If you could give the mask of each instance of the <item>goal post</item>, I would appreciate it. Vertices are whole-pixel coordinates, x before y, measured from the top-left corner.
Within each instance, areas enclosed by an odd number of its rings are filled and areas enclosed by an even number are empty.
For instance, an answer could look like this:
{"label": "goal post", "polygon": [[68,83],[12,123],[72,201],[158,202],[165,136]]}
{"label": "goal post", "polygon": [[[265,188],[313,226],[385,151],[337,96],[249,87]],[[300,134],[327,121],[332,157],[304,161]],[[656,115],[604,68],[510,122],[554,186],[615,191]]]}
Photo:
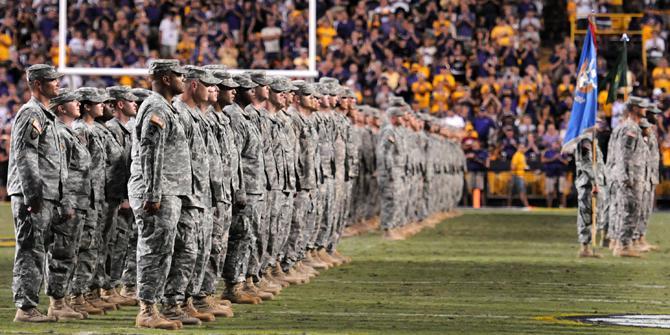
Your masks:
{"label": "goal post", "polygon": [[[58,72],[67,75],[89,75],[112,76],[144,76],[148,75],[148,69],[142,68],[110,68],[88,67],[68,67],[66,60],[67,36],[68,31],[67,14],[67,0],[59,0],[59,26],[58,33],[59,57]],[[263,70],[270,75],[280,75],[297,78],[314,78],[318,76],[318,72],[316,66],[316,17],[317,13],[316,8],[317,4],[317,0],[308,0],[308,70],[279,70],[269,69]],[[229,73],[236,74],[241,73],[250,69],[229,69]]]}

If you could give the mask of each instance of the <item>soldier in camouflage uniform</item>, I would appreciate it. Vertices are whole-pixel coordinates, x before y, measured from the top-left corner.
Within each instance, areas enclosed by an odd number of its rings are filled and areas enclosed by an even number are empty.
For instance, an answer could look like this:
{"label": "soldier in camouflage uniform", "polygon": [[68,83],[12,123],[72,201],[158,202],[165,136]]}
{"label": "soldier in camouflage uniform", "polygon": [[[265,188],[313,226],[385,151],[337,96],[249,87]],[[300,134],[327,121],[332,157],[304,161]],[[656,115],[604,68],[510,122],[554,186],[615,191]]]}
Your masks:
{"label": "soldier in camouflage uniform", "polygon": [[109,212],[109,240],[107,246],[108,253],[104,263],[108,265],[104,280],[102,296],[106,301],[122,305],[136,305],[135,292],[127,292],[123,295],[119,295],[115,288],[120,282],[125,263],[129,240],[130,232],[134,220],[128,200],[127,183],[130,173],[131,132],[126,126],[130,119],[136,115],[137,107],[136,103],[137,97],[132,94],[129,87],[114,86],[107,88],[107,93],[112,100],[108,105],[115,116],[105,123],[109,151],[115,153],[113,160],[108,153],[108,163],[107,200],[109,207],[116,209]]}
{"label": "soldier in camouflage uniform", "polygon": [[644,142],[641,129],[638,124],[645,113],[648,103],[646,99],[631,97],[628,103],[628,116],[614,131],[616,140],[615,149],[617,153],[614,157],[612,173],[615,191],[614,191],[616,206],[614,213],[610,213],[611,218],[613,214],[617,219],[615,223],[615,232],[617,240],[617,244],[613,252],[614,256],[629,257],[640,257],[639,253],[632,245],[634,234],[637,224],[639,209],[639,203],[637,198],[641,192],[641,178],[644,174],[641,158]]}
{"label": "soldier in camouflage uniform", "polygon": [[377,170],[378,183],[380,187],[381,199],[381,209],[380,220],[381,228],[384,232],[386,238],[393,240],[404,238],[396,232],[395,228],[397,228],[403,223],[405,206],[404,208],[401,198],[402,184],[404,181],[405,167],[404,154],[405,149],[403,139],[399,131],[406,113],[404,110],[398,107],[391,107],[385,112],[388,119],[388,124],[384,125],[380,133],[380,139],[377,148],[378,165]]}
{"label": "soldier in camouflage uniform", "polygon": [[178,320],[185,324],[199,325],[201,321],[210,322],[216,318],[210,313],[202,313],[193,307],[190,295],[198,292],[204,275],[204,270],[211,248],[211,233],[213,220],[207,220],[206,212],[212,208],[212,190],[210,178],[210,169],[208,150],[204,133],[202,131],[206,126],[200,106],[207,103],[210,87],[219,83],[217,79],[200,67],[186,66],[186,86],[182,95],[173,100],[173,105],[176,110],[189,145],[192,183],[190,194],[183,197],[180,217],[178,221],[173,257],[164,292],[162,313],[169,319]]}
{"label": "soldier in camouflage uniform", "polygon": [[253,221],[253,225],[256,242],[248,268],[246,281],[244,287],[247,294],[265,300],[271,299],[273,294],[258,289],[255,283],[259,283],[262,277],[267,277],[268,266],[272,260],[268,247],[271,238],[270,231],[273,224],[277,217],[281,187],[275,158],[274,147],[277,139],[272,136],[272,130],[277,121],[269,115],[267,108],[270,91],[269,87],[270,79],[264,72],[245,72],[246,76],[257,85],[254,89],[254,93],[251,103],[245,109],[261,136],[265,178],[261,178],[265,185],[264,200],[264,207],[258,219]]}
{"label": "soldier in camouflage uniform", "polygon": [[604,164],[602,154],[597,146],[595,146],[596,153],[596,157],[598,164],[594,170],[593,164],[593,153],[594,147],[589,134],[585,134],[577,143],[575,154],[576,172],[575,185],[578,195],[578,211],[577,224],[578,240],[581,245],[578,257],[598,257],[590,247],[592,236],[591,237],[592,214],[592,196],[596,196],[598,202],[604,200],[600,196],[600,190],[604,182]]}
{"label": "soldier in camouflage uniform", "polygon": [[[123,271],[121,279],[123,286],[120,293],[123,296],[133,298],[137,297],[136,285],[137,283],[137,249],[138,227],[131,209],[130,213],[132,216],[129,222],[130,225],[128,231],[128,244],[125,253],[126,257]],[[143,101],[149,97],[153,92],[149,90],[141,88],[132,88],[131,93],[139,99],[136,102],[138,110]],[[135,124],[135,116],[126,123],[126,128],[130,131],[130,136],[127,140],[132,152],[132,139],[134,134]],[[131,164],[131,159],[129,158],[127,163]]]}
{"label": "soldier in camouflage uniform", "polygon": [[228,240],[229,232],[232,222],[233,201],[240,197],[234,195],[244,189],[241,184],[242,176],[242,170],[240,164],[240,154],[235,143],[234,133],[231,125],[229,116],[224,112],[224,108],[234,103],[235,91],[239,86],[225,70],[218,66],[207,66],[206,68],[211,70],[214,76],[219,79],[217,101],[212,103],[207,112],[207,117],[210,123],[212,134],[217,141],[221,164],[221,177],[222,201],[217,202],[216,209],[213,214],[212,245],[200,294],[198,297],[194,297],[194,306],[200,310],[205,310],[217,316],[233,317],[230,300],[224,300],[217,306],[214,297],[218,280],[222,275],[228,249]]}
{"label": "soldier in camouflage uniform", "polygon": [[644,141],[646,145],[646,156],[643,160],[645,166],[644,175],[642,183],[642,193],[640,197],[640,216],[638,222],[638,226],[634,237],[637,249],[642,252],[659,250],[657,246],[649,244],[646,238],[647,229],[647,225],[654,208],[656,187],[659,183],[660,154],[657,137],[656,122],[656,115],[662,112],[655,104],[649,104],[646,119],[641,119],[641,126],[643,131]]}
{"label": "soldier in camouflage uniform", "polygon": [[100,258],[104,256],[103,245],[104,213],[106,206],[105,198],[106,166],[107,157],[106,138],[97,129],[95,118],[103,117],[104,109],[103,103],[107,100],[106,95],[102,95],[97,89],[90,87],[82,87],[77,90],[81,104],[80,109],[82,117],[73,123],[73,130],[82,143],[87,147],[91,156],[91,163],[90,174],[97,177],[92,179],[91,206],[88,213],[81,237],[78,256],[78,261],[70,290],[74,300],[80,300],[79,296],[84,295],[86,300],[95,307],[107,310],[116,310],[116,303],[109,303],[101,299],[99,290],[103,280],[95,275],[101,262]]}
{"label": "soldier in camouflage uniform", "polygon": [[[52,243],[47,249],[49,253],[48,270],[49,281],[47,289],[50,300],[48,315],[59,320],[80,319],[88,317],[87,307],[79,306],[70,306],[64,299],[75,267],[82,224],[86,217],[86,212],[88,208],[88,197],[90,190],[90,178],[88,174],[90,163],[90,156],[86,148],[81,145],[69,126],[75,118],[79,116],[79,108],[78,95],[70,91],[61,91],[59,95],[51,99],[49,107],[55,116],[55,128],[62,144],[63,154],[66,160],[67,176],[62,186],[61,217],[52,228],[46,232],[46,240]],[[91,307],[90,312],[99,314],[103,311]]]}
{"label": "soldier in camouflage uniform", "polygon": [[182,198],[192,193],[191,158],[187,139],[177,111],[171,104],[172,98],[184,91],[184,70],[176,60],[159,60],[152,61],[149,71],[154,93],[144,101],[137,114],[133,138],[131,172],[128,187],[130,202],[139,229],[137,253],[137,288],[140,310],[136,319],[136,326],[149,328],[176,329],[181,328],[181,322],[169,320],[159,313],[155,304],[161,299],[170,269],[182,204]]}
{"label": "soldier in camouflage uniform", "polygon": [[[314,276],[319,274],[312,266],[315,261],[307,258],[307,253],[314,248],[312,237],[317,234],[316,215],[318,179],[317,170],[317,153],[318,135],[312,114],[315,110],[315,87],[302,80],[293,81],[295,95],[292,105],[286,110],[292,119],[292,123],[297,140],[295,169],[296,173],[296,194],[289,238],[287,245],[286,256],[283,261],[286,267],[292,267],[297,263],[298,271]],[[322,262],[320,266],[326,266]]]}
{"label": "soldier in camouflage uniform", "polygon": [[237,75],[233,79],[239,85],[235,95],[235,103],[225,107],[222,111],[230,118],[236,145],[240,154],[240,165],[242,169],[240,192],[236,192],[233,211],[233,221],[229,233],[228,251],[225,262],[224,275],[226,282],[226,288],[222,297],[237,303],[257,304],[261,302],[260,298],[252,296],[245,292],[245,284],[251,256],[256,254],[256,237],[254,233],[254,226],[261,220],[264,207],[264,196],[266,189],[264,175],[264,166],[262,140],[260,132],[253,120],[253,115],[244,109],[250,104],[255,94],[254,90],[258,85],[246,75]]}

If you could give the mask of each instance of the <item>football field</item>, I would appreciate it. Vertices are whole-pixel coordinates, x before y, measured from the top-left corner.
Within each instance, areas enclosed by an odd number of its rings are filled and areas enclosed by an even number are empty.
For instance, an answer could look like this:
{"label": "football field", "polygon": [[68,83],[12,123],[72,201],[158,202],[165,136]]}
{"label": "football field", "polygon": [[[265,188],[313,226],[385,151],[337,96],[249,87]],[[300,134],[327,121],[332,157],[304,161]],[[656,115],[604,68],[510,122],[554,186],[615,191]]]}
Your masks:
{"label": "football field", "polygon": [[[655,214],[650,229],[650,240],[665,249],[639,260],[614,258],[606,251],[603,259],[577,259],[575,210],[521,212],[510,210],[466,210],[462,216],[445,221],[434,229],[428,229],[406,241],[383,241],[378,233],[345,239],[339,250],[354,258],[351,264],[326,271],[310,283],[285,289],[276,299],[257,306],[235,306],[235,318],[214,321],[199,327],[186,327],[178,332],[185,334],[537,334],[645,334],[668,333],[662,329],[584,324],[562,318],[575,315],[641,314],[670,314],[670,263],[667,258],[670,247],[670,214]],[[13,248],[0,248],[0,333],[99,334],[143,334],[168,332],[140,330],[133,326],[136,309],[128,307],[105,316],[77,322],[67,322],[44,325],[18,324],[11,322],[15,312],[11,292],[11,276]],[[12,226],[8,205],[0,208],[0,235],[11,236]],[[48,303],[44,296],[40,308],[45,311]]]}

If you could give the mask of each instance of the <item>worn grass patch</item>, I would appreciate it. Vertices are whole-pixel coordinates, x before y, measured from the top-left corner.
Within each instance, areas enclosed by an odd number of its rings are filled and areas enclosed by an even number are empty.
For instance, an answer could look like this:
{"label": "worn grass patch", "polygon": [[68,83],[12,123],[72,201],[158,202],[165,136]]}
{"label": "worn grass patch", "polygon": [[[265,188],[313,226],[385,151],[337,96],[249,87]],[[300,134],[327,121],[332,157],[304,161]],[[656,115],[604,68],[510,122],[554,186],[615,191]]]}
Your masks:
{"label": "worn grass patch", "polygon": [[[466,211],[463,216],[442,223],[436,229],[427,230],[407,241],[387,242],[375,234],[346,239],[340,248],[343,253],[353,256],[353,264],[325,272],[309,284],[285,289],[277,299],[258,306],[235,306],[236,318],[219,320],[196,328],[188,327],[179,332],[185,334],[506,334],[661,334],[663,330],[587,325],[556,319],[561,316],[578,314],[601,315],[620,313],[655,313],[670,314],[670,265],[667,261],[670,244],[659,242],[670,240],[669,214],[655,214],[650,229],[650,240],[664,247],[664,251],[636,260],[614,258],[604,251],[605,258],[597,260],[580,260],[575,257],[577,250],[574,211],[517,212],[506,210]],[[11,278],[13,248],[0,248],[0,333],[97,334],[109,333],[126,334],[167,333],[135,329],[133,325],[136,308],[130,308],[86,321],[38,325],[17,324],[11,323],[15,310],[12,303]],[[0,234],[12,231],[11,217],[6,206],[0,206]],[[46,298],[41,309],[46,310]]]}

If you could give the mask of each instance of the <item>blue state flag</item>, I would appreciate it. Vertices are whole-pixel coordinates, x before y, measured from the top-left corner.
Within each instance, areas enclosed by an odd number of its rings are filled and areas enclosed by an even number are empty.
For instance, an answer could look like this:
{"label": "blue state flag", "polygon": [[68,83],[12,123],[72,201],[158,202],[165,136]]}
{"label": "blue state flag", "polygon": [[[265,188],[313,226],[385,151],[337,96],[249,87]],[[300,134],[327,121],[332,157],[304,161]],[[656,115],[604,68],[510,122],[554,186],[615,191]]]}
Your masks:
{"label": "blue state flag", "polygon": [[567,152],[572,152],[582,134],[593,131],[596,120],[598,87],[597,76],[597,51],[595,45],[595,34],[593,30],[593,25],[589,23],[580,58],[578,69],[577,79],[572,108],[568,127],[563,142],[562,151]]}

